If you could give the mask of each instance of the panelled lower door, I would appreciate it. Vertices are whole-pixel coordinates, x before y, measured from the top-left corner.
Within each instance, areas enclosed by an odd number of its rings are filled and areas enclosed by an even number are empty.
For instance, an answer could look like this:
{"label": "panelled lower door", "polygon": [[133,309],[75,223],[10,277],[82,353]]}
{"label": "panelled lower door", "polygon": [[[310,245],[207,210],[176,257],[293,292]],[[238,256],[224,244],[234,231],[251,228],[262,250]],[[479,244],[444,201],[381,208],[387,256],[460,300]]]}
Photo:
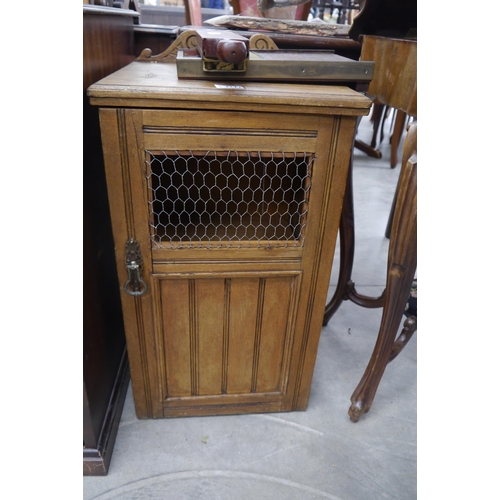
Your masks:
{"label": "panelled lower door", "polygon": [[205,413],[233,413],[246,410],[277,411],[281,409],[287,385],[287,376],[291,355],[291,339],[294,321],[294,308],[298,275],[274,277],[261,273],[252,273],[248,276],[217,277],[217,269],[212,277],[171,278],[167,275],[154,277],[159,312],[158,327],[161,333],[158,344],[162,364],[160,381],[165,415],[187,415],[201,410]]}
{"label": "panelled lower door", "polygon": [[[115,234],[138,242],[142,259],[141,276],[148,289],[140,296],[123,295],[127,328],[127,338],[137,414],[141,417],[153,417],[276,411],[305,408],[311,380],[319,331],[317,312],[324,307],[324,291],[317,290],[318,281],[326,282],[320,267],[325,258],[322,225],[326,224],[329,187],[332,183],[335,140],[339,120],[327,117],[249,113],[170,110],[116,110],[117,130],[116,141],[121,153],[121,171],[108,172],[108,179],[121,184],[124,196],[111,202],[122,204],[125,217]],[[335,235],[330,236],[328,253],[332,253]],[[314,301],[319,293],[323,301],[319,306]]]}

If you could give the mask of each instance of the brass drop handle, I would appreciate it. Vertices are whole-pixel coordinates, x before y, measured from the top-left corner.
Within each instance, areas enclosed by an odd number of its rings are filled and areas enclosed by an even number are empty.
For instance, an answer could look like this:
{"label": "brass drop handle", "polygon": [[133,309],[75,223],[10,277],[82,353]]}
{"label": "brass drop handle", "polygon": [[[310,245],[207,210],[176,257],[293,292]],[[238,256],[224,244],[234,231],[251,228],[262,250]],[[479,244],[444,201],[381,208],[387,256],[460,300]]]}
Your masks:
{"label": "brass drop handle", "polygon": [[125,245],[125,253],[126,267],[128,271],[128,279],[124,285],[124,291],[128,294],[136,297],[144,295],[148,288],[141,276],[142,266],[142,258],[138,242],[133,239],[129,239]]}

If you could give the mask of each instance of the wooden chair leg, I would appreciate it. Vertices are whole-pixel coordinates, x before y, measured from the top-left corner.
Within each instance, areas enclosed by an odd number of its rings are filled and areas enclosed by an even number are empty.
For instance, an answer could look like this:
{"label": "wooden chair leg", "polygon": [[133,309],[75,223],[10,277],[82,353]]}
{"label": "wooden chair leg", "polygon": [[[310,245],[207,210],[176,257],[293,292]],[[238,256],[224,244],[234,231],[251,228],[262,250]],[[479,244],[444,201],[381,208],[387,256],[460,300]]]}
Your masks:
{"label": "wooden chair leg", "polygon": [[335,291],[333,296],[326,306],[323,319],[323,326],[327,326],[328,322],[338,309],[342,302],[346,300],[350,300],[364,307],[375,308],[382,307],[385,292],[379,297],[369,297],[358,294],[354,284],[351,280],[355,249],[354,211],[353,202],[352,156],[351,159],[351,164],[349,168],[339,227],[339,239],[340,251],[339,274]]}
{"label": "wooden chair leg", "polygon": [[382,158],[382,154],[380,150],[376,149],[378,132],[384,111],[386,106],[381,103],[376,101],[374,102],[372,112],[370,117],[370,121],[373,126],[373,132],[371,141],[370,145],[359,139],[356,139],[353,146],[366,154],[371,157],[379,159]]}
{"label": "wooden chair leg", "polygon": [[385,135],[384,132],[385,122],[388,117],[390,114],[392,108],[389,106],[385,106],[385,108],[381,119],[380,130],[380,143],[382,143],[384,139]]}
{"label": "wooden chair leg", "polygon": [[[400,301],[393,297],[389,300],[384,308],[383,316],[379,331],[378,338],[368,365],[363,376],[351,397],[351,405],[348,413],[352,422],[357,422],[361,415],[368,412],[373,402],[377,390],[388,363],[398,355],[411,336],[406,337],[404,341],[398,344],[395,339],[407,298],[404,298],[405,292],[410,292],[412,280],[404,280],[398,269],[393,269],[391,273],[391,291],[386,294],[399,295],[403,297]],[[402,335],[406,332],[403,330]]]}
{"label": "wooden chair leg", "polygon": [[412,286],[417,263],[417,158],[415,153],[407,162],[402,170],[389,250],[387,280],[386,290],[382,318],[376,343],[370,360],[363,376],[352,396],[349,415],[352,422],[357,422],[361,415],[369,411],[380,382],[389,361],[395,357],[409,340],[404,337],[395,342],[396,336]]}
{"label": "wooden chair leg", "polygon": [[374,102],[373,106],[373,110],[371,118],[373,125],[373,133],[371,142],[370,147],[375,148],[377,144],[377,138],[380,126],[383,119],[385,110],[386,110],[386,106],[379,102]]}
{"label": "wooden chair leg", "polygon": [[382,153],[378,150],[374,148],[360,140],[356,139],[354,145],[355,147],[369,156],[375,158],[379,159],[382,158]]}
{"label": "wooden chair leg", "polygon": [[201,0],[184,0],[185,13],[186,19],[186,24],[193,26],[202,26],[203,24],[201,8]]}
{"label": "wooden chair leg", "polygon": [[390,164],[391,168],[395,168],[398,163],[398,155],[397,153],[403,132],[405,123],[407,118],[407,114],[403,111],[399,110],[396,110],[396,116],[393,131],[391,138],[391,151]]}
{"label": "wooden chair leg", "polygon": [[323,326],[327,326],[328,322],[338,309],[341,303],[346,300],[350,300],[362,306],[371,308],[382,307],[383,301],[384,293],[379,297],[369,297],[358,294],[351,279],[353,266],[355,247],[354,213],[353,194],[352,155],[348,172],[339,229],[340,260],[339,269],[339,274],[335,291],[333,296],[326,306],[323,319]]}
{"label": "wooden chair leg", "polygon": [[326,306],[323,321],[323,326],[327,326],[328,322],[337,310],[342,302],[346,299],[345,294],[347,285],[350,281],[352,272],[355,246],[354,229],[353,189],[352,180],[352,156],[351,158],[351,164],[348,171],[346,188],[344,198],[339,227],[339,238],[340,252],[339,275],[336,288],[333,296]]}
{"label": "wooden chair leg", "polygon": [[[402,165],[405,165],[408,160],[410,153],[416,150],[417,144],[417,138],[416,127],[412,127],[410,123],[407,129],[407,133],[404,146],[402,161]],[[385,234],[386,238],[390,238],[392,223],[394,216],[394,212],[396,204],[400,181],[402,173],[400,171],[400,176],[398,180],[398,184],[396,188],[386,228]]]}

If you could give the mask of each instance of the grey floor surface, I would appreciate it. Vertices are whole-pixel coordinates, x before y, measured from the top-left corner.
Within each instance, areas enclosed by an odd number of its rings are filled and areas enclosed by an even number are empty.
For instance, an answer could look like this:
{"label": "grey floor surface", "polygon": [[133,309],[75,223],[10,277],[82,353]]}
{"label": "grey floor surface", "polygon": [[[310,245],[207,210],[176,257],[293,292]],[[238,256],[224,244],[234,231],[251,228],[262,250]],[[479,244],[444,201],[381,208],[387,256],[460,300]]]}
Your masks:
{"label": "grey floor surface", "polygon": [[[107,477],[83,477],[84,499],[157,500],[165,499],[186,500],[204,499],[237,500],[271,499],[300,500],[320,499],[365,500],[390,499],[401,500],[417,498],[417,338],[416,334],[397,359],[387,367],[371,410],[355,424],[350,422],[347,412],[351,395],[364,371],[374,345],[381,316],[381,309],[366,309],[345,301],[322,332],[308,409],[302,412],[235,416],[199,417],[141,421],[135,416],[132,393],[129,388]],[[384,233],[400,168],[391,169],[389,165],[389,119],[386,123],[386,135],[380,148],[384,156],[379,160],[370,158],[358,150],[354,151],[354,177],[356,229],[356,249],[353,278],[359,291],[367,295],[378,295],[384,287],[388,242]],[[368,118],[363,118],[358,136],[369,143],[372,131]],[[334,291],[337,275],[336,259],[330,285],[330,295]]]}

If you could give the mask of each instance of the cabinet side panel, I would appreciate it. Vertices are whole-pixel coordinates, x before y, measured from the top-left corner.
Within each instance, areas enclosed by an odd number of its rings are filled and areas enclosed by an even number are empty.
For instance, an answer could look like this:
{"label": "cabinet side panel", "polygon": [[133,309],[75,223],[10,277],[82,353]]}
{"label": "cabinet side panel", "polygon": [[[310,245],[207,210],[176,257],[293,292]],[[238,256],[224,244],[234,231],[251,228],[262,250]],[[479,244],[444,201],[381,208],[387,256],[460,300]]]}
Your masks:
{"label": "cabinet side panel", "polygon": [[[111,109],[100,109],[99,114],[102,139],[103,154],[105,165],[106,181],[108,188],[108,197],[113,233],[115,255],[117,267],[118,282],[122,285],[128,278],[125,266],[125,248],[124,244],[130,236],[130,230],[129,223],[125,215],[127,207],[125,165],[124,167],[123,135],[120,134],[121,124],[117,110]],[[151,398],[147,373],[147,364],[144,342],[139,325],[141,321],[138,315],[142,309],[140,303],[141,299],[133,299],[121,291],[121,300],[126,339],[136,411],[137,415],[141,418],[151,417]]]}
{"label": "cabinet side panel", "polygon": [[[324,181],[324,191],[321,201],[321,209],[316,246],[311,248],[311,252],[314,256],[308,263],[311,275],[311,284],[305,301],[307,305],[304,326],[304,335],[302,340],[299,370],[294,398],[293,409],[302,410],[306,409],[309,397],[324,313],[337,236],[347,175],[351,156],[356,121],[356,117],[340,117],[333,128],[332,134],[326,143],[330,144],[330,150],[328,164]],[[325,123],[324,131],[329,130]]]}
{"label": "cabinet side panel", "polygon": [[191,370],[190,310],[189,280],[161,280],[161,287],[163,310],[164,339],[166,366],[166,378],[167,396],[174,397],[192,395]]}
{"label": "cabinet side panel", "polygon": [[204,395],[222,394],[224,325],[225,283],[224,279],[202,279],[196,281],[196,316],[198,347],[198,395]]}
{"label": "cabinet side panel", "polygon": [[257,313],[259,298],[259,279],[254,278],[246,279],[231,279],[229,314],[229,335],[227,381],[227,393],[231,394],[252,392],[252,378],[256,331]]}
{"label": "cabinet side panel", "polygon": [[289,312],[291,293],[291,285],[293,278],[270,278],[265,280],[265,290],[262,320],[262,330],[260,343],[256,392],[276,391],[280,389],[280,383],[284,366],[285,342],[289,317]]}

